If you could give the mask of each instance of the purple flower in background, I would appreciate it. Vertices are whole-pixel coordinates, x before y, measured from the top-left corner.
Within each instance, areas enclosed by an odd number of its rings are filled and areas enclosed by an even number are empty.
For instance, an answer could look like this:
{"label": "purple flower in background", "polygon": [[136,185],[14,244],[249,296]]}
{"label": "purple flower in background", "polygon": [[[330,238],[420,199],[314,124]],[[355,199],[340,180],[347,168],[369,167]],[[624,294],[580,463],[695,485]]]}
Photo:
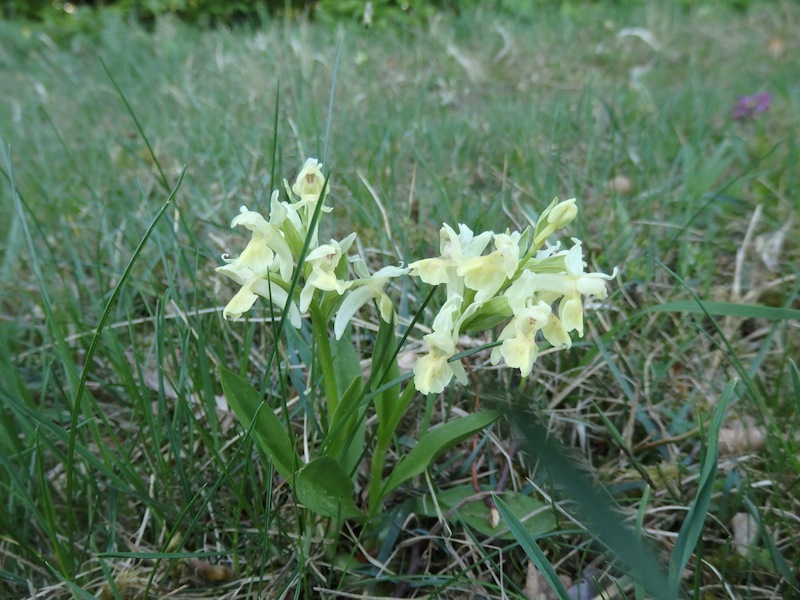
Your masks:
{"label": "purple flower in background", "polygon": [[751,96],[741,96],[735,105],[732,110],[732,119],[741,121],[754,119],[758,115],[766,111],[770,106],[772,99],[772,95],[766,92],[762,92]]}

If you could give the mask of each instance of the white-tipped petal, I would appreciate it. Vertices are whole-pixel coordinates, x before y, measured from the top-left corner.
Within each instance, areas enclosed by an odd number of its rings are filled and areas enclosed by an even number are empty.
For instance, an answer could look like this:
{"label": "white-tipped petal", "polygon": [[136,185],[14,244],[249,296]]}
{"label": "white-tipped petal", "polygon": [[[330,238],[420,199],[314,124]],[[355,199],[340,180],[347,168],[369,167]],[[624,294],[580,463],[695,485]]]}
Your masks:
{"label": "white-tipped petal", "polygon": [[362,286],[355,289],[349,293],[342,303],[337,313],[334,324],[334,331],[336,339],[340,339],[347,325],[362,306],[379,295],[379,291],[369,286]]}

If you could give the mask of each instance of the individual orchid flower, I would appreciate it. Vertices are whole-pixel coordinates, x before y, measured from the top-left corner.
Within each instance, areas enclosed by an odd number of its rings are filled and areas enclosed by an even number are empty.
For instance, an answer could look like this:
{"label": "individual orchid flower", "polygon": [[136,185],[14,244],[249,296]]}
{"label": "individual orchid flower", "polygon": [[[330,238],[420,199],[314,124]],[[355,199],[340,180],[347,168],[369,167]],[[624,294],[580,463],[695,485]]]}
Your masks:
{"label": "individual orchid flower", "polygon": [[279,192],[276,190],[272,193],[270,205],[269,222],[276,227],[280,228],[289,246],[293,250],[294,254],[298,254],[303,245],[304,241],[305,231],[296,205],[288,202],[279,200]]}
{"label": "individual orchid flower", "polygon": [[253,278],[244,284],[223,309],[223,318],[234,321],[239,319],[243,314],[251,309],[258,296],[252,289],[252,285],[257,279]]}
{"label": "individual orchid flower", "polygon": [[440,233],[440,256],[416,261],[409,265],[411,275],[420,277],[423,282],[432,285],[447,284],[447,298],[463,294],[463,280],[457,273],[458,266],[464,258],[475,257],[480,255],[491,240],[492,232],[484,232],[475,237],[470,228],[463,224],[459,224],[459,231],[458,235],[448,224],[443,224]]}
{"label": "individual orchid flower", "polygon": [[555,348],[569,348],[572,344],[572,340],[567,329],[564,326],[560,318],[556,314],[551,314],[546,324],[541,330],[544,337],[551,346]]}
{"label": "individual orchid flower", "polygon": [[[284,186],[290,199],[294,193],[299,199],[294,205],[297,209],[305,208],[306,212],[306,221],[310,220],[324,187],[325,187],[325,197],[330,193],[330,188],[325,186],[325,178],[322,172],[323,165],[317,159],[308,158],[293,184],[290,189],[288,182],[284,178]],[[322,207],[323,212],[332,212],[332,207]]]}
{"label": "individual orchid flower", "polygon": [[[561,296],[552,292],[538,293],[543,291],[537,288],[537,281],[541,275],[526,269],[505,292],[503,296],[507,301],[515,317],[519,315],[532,306],[543,303],[549,306]],[[567,330],[565,330],[561,321],[555,314],[551,314],[541,329],[544,338],[554,347],[569,347],[573,344]]]}
{"label": "individual orchid flower", "polygon": [[353,282],[346,282],[339,279],[336,274],[336,270],[342,257],[346,254],[356,237],[356,233],[352,233],[340,243],[332,239],[329,244],[320,245],[309,253],[306,258],[306,265],[310,265],[311,269],[300,295],[300,312],[307,311],[313,297],[315,290],[326,291],[334,291],[341,295],[351,286]]}
{"label": "individual orchid flower", "polygon": [[573,238],[574,246],[563,254],[564,266],[567,273],[533,273],[532,289],[546,300],[561,297],[558,315],[565,331],[577,331],[579,336],[583,336],[583,295],[591,295],[601,299],[607,297],[606,281],[613,279],[617,276],[617,268],[609,275],[601,273],[584,273],[585,264],[582,258],[582,248],[580,240]]}
{"label": "individual orchid flower", "polygon": [[[230,320],[238,320],[243,314],[251,309],[256,299],[260,296],[272,302],[272,306],[281,310],[285,307],[289,297],[287,292],[277,284],[262,278],[254,278],[244,284],[229,302],[223,310],[223,316]],[[295,303],[291,301],[288,308],[288,317],[291,324],[298,329],[302,326],[300,313]]]}
{"label": "individual orchid flower", "polygon": [[467,382],[467,376],[463,365],[458,361],[448,361],[456,352],[456,347],[451,335],[444,332],[435,331],[422,337],[430,352],[417,360],[413,370],[414,374],[414,385],[421,394],[441,393],[454,377],[464,386]]}
{"label": "individual orchid flower", "polygon": [[[305,163],[291,188],[286,179],[282,180],[289,199],[293,199],[297,196],[297,200],[290,205],[297,212],[303,212],[300,216],[301,225],[293,221],[295,228],[302,232],[304,236],[309,233],[311,222],[324,188],[324,198],[330,193],[330,189],[327,185],[322,170],[323,165],[317,159],[309,158]],[[310,234],[310,248],[315,248],[318,244],[318,223]],[[332,207],[322,206],[321,211],[327,213],[333,211]]]}
{"label": "individual orchid flower", "polygon": [[387,323],[391,323],[394,313],[394,305],[384,289],[390,279],[407,274],[410,269],[393,266],[386,266],[371,275],[365,273],[366,277],[352,282],[352,289],[339,308],[334,324],[334,332],[337,340],[341,338],[347,325],[359,309],[372,299],[378,300],[378,307],[381,318]]}
{"label": "individual orchid flower", "polygon": [[549,305],[540,301],[537,305],[523,308],[518,311],[509,323],[502,331],[498,339],[502,344],[493,348],[490,359],[492,364],[496,366],[502,358],[509,367],[519,369],[522,377],[527,377],[530,373],[538,355],[538,347],[535,340],[536,334],[545,327],[551,317],[551,309]]}
{"label": "individual orchid flower", "polygon": [[422,337],[428,348],[428,353],[417,360],[413,370],[414,374],[414,385],[421,394],[441,393],[454,377],[463,385],[467,383],[467,376],[463,366],[459,361],[448,360],[456,354],[457,326],[458,319],[456,315],[460,310],[462,298],[457,295],[445,302],[434,320],[431,333]]}
{"label": "individual orchid flower", "polygon": [[281,277],[284,281],[290,281],[294,266],[292,254],[278,227],[264,219],[262,215],[242,206],[239,214],[232,220],[231,228],[241,225],[252,232],[251,240],[238,258],[232,259],[222,256],[227,264],[217,268],[217,271],[229,276],[235,273],[239,280],[245,281],[257,276],[264,276],[271,270],[279,272]]}
{"label": "individual orchid flower", "polygon": [[[320,196],[325,182],[325,178],[322,172],[323,165],[316,158],[308,158],[305,162],[292,187],[292,191],[303,200],[307,197],[313,196],[315,200]],[[326,194],[330,191],[326,189]]]}
{"label": "individual orchid flower", "polygon": [[[515,318],[523,314],[534,305],[544,304],[548,306],[560,297],[551,293],[537,294],[537,279],[540,275],[526,269],[505,292],[503,296],[507,301]],[[554,347],[571,347],[572,341],[567,330],[565,330],[561,321],[555,314],[551,314],[541,329],[542,333],[546,340]]]}
{"label": "individual orchid flower", "polygon": [[493,298],[506,281],[512,278],[518,268],[520,257],[520,246],[521,232],[494,234],[495,250],[487,255],[465,257],[461,260],[456,273],[464,278],[464,285],[468,288],[476,291],[474,302],[483,303]]}

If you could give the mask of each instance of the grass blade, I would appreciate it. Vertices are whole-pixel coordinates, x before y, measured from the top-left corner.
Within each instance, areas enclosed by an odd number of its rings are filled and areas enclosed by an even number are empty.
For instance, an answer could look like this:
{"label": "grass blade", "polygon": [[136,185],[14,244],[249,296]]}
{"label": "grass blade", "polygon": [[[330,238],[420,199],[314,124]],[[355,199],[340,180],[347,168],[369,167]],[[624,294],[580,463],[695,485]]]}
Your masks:
{"label": "grass blade", "polygon": [[745,318],[758,318],[770,320],[800,320],[800,310],[795,309],[735,303],[685,300],[665,303],[649,307],[647,312],[677,312],[703,315],[726,316]]}
{"label": "grass blade", "polygon": [[493,493],[492,497],[499,512],[517,541],[553,590],[561,600],[569,600],[570,596],[565,589],[553,567],[533,537],[513,512],[499,496]]}
{"label": "grass blade", "polygon": [[708,429],[706,452],[702,459],[699,487],[696,498],[692,504],[679,532],[672,554],[670,562],[670,587],[675,595],[679,588],[681,575],[687,564],[702,534],[703,526],[709,507],[717,470],[719,430],[723,421],[727,407],[732,397],[736,382],[732,380],[723,392],[718,402]]}
{"label": "grass blade", "polygon": [[566,496],[574,501],[585,520],[585,526],[618,558],[625,564],[629,574],[645,588],[651,597],[661,600],[674,600],[674,596],[670,595],[666,577],[657,558],[645,547],[640,539],[623,523],[609,496],[593,485],[585,474],[569,457],[562,447],[548,438],[547,430],[532,418],[531,414],[517,408],[508,415],[521,437],[520,448],[533,460],[537,460],[563,489]]}
{"label": "grass blade", "polygon": [[[66,497],[71,499],[74,486],[75,469],[72,467],[75,448],[78,420],[83,395],[86,389],[89,373],[93,363],[92,359],[99,345],[101,335],[111,313],[111,309],[114,305],[129,277],[137,260],[159,221],[171,203],[181,184],[185,173],[185,168],[181,174],[178,181],[166,200],[151,222],[130,259],[114,290],[106,304],[87,351],[71,415],[71,425],[67,453],[67,468]],[[71,518],[69,531],[71,540],[74,540],[74,521]]]}

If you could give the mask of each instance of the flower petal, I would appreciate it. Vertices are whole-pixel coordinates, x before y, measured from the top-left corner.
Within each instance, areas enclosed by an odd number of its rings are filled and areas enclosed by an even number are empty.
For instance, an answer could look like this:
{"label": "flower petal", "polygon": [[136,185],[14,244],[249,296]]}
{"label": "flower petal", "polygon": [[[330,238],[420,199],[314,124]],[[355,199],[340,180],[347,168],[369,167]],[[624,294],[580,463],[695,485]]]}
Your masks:
{"label": "flower petal", "polygon": [[334,332],[337,340],[341,338],[347,325],[362,306],[368,302],[369,300],[378,296],[381,292],[370,286],[362,286],[351,291],[343,301],[337,313],[334,324]]}
{"label": "flower petal", "polygon": [[230,320],[237,320],[246,312],[250,310],[258,297],[251,289],[250,284],[241,286],[243,287],[236,293],[223,310],[223,318]]}

